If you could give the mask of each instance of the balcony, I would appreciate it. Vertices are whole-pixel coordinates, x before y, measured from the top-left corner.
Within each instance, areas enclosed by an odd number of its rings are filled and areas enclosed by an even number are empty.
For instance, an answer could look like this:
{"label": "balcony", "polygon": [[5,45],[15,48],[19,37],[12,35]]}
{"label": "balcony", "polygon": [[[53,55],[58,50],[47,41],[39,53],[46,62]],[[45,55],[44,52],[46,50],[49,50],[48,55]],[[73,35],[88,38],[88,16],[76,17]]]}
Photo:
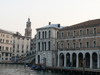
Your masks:
{"label": "balcony", "polygon": [[14,53],[11,51],[5,50],[1,50],[2,53]]}

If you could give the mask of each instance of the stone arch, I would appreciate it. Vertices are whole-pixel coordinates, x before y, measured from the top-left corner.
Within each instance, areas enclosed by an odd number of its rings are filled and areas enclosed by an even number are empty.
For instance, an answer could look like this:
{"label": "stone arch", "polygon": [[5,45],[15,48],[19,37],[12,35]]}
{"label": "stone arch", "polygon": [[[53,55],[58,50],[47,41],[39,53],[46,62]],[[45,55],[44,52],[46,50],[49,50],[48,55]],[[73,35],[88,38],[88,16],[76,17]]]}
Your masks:
{"label": "stone arch", "polygon": [[90,68],[90,55],[91,54],[87,53],[85,55],[85,66],[86,68]]}
{"label": "stone arch", "polygon": [[59,58],[59,65],[64,67],[64,54],[62,53],[60,53]]}
{"label": "stone arch", "polygon": [[66,66],[69,67],[71,66],[70,61],[70,53],[67,53],[66,56]]}
{"label": "stone arch", "polygon": [[78,54],[79,62],[79,67],[83,67],[83,54],[81,53]]}
{"label": "stone arch", "polygon": [[30,64],[35,64],[35,60],[36,62],[35,58],[31,60]]}
{"label": "stone arch", "polygon": [[92,53],[92,66],[93,68],[97,68],[97,64],[98,66],[97,62],[98,62],[97,58],[98,56],[96,52]]}
{"label": "stone arch", "polygon": [[77,56],[76,53],[73,53],[72,56],[72,66],[75,67],[76,67],[76,60]]}

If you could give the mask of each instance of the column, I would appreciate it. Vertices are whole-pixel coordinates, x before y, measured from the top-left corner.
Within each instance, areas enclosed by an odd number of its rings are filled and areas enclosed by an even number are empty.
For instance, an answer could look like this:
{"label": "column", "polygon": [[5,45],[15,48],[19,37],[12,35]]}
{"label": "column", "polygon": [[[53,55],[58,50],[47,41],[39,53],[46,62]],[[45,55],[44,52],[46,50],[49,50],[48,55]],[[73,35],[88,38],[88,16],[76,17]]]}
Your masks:
{"label": "column", "polygon": [[58,61],[57,60],[58,63],[58,68],[60,66],[59,63],[59,53],[58,55],[58,59],[57,57]]}
{"label": "column", "polygon": [[83,53],[83,60],[85,57],[85,53]]}
{"label": "column", "polygon": [[77,61],[76,66],[78,69],[79,65],[79,62],[78,53],[77,56]]}
{"label": "column", "polygon": [[98,59],[97,57],[98,63],[97,68],[100,68],[100,62],[99,64],[100,60],[100,57],[98,52]]}
{"label": "column", "polygon": [[66,54],[64,54],[64,67],[66,67]]}
{"label": "column", "polygon": [[72,67],[72,53],[70,53],[70,63]]}
{"label": "column", "polygon": [[90,53],[90,68],[92,68],[92,53]]}

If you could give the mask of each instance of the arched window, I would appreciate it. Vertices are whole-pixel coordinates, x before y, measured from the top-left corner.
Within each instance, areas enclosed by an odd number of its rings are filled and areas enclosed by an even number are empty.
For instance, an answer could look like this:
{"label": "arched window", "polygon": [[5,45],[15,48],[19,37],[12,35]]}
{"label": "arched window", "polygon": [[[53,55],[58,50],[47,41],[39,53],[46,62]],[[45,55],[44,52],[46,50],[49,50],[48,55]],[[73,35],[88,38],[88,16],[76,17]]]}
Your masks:
{"label": "arched window", "polygon": [[50,50],[50,48],[51,44],[50,46],[50,40],[48,43],[48,50]]}
{"label": "arched window", "polygon": [[42,38],[44,38],[44,30],[42,33]]}
{"label": "arched window", "polygon": [[47,32],[45,30],[45,38],[47,38]]}
{"label": "arched window", "polygon": [[49,37],[48,35],[49,39],[51,36],[51,32],[49,30]]}
{"label": "arched window", "polygon": [[41,33],[39,31],[39,37],[38,37],[40,40]]}
{"label": "arched window", "polygon": [[38,49],[40,52],[40,42],[38,42]]}
{"label": "arched window", "polygon": [[94,41],[94,47],[96,47],[96,41]]}

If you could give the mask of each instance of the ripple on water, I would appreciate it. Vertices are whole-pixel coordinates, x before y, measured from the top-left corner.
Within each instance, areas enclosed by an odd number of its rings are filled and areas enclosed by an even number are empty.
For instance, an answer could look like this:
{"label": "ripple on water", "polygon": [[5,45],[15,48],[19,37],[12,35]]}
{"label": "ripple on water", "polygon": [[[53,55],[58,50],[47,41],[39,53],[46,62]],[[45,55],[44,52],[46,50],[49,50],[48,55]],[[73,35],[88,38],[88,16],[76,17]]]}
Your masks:
{"label": "ripple on water", "polygon": [[36,71],[32,70],[28,67],[25,68],[24,65],[20,65],[8,64],[0,64],[0,68],[1,66],[0,71],[0,75],[64,75],[62,74],[58,74],[50,72]]}

